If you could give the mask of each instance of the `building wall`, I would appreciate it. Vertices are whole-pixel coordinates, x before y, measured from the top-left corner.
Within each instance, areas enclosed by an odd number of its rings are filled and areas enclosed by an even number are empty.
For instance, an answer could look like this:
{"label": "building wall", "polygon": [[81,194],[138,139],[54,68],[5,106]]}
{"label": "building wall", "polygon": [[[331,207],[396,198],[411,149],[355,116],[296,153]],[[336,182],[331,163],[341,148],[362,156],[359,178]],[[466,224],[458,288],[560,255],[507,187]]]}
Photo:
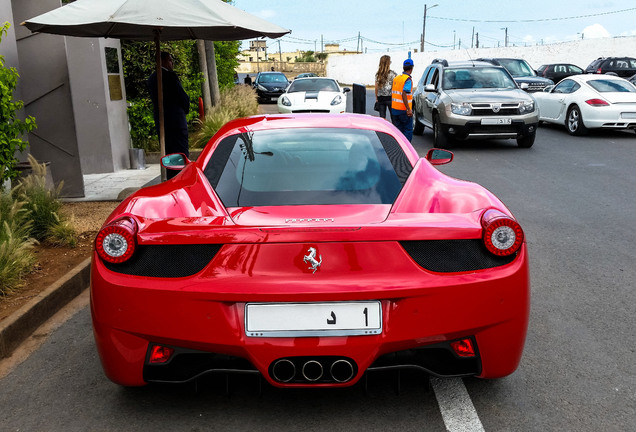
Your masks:
{"label": "building wall", "polygon": [[[76,124],[82,173],[87,174],[111,172],[129,168],[130,164],[129,159],[130,138],[126,107],[126,97],[123,82],[120,41],[115,39],[107,39],[66,37],[70,81],[71,85],[73,106]],[[117,49],[119,70],[118,74],[107,74],[105,51],[107,47]],[[109,89],[109,76],[119,80],[119,87],[121,91],[121,99],[112,101]]]}
{"label": "building wall", "polygon": [[[64,182],[63,195],[70,197],[79,197],[84,195],[84,190],[72,104],[64,38],[56,35],[40,34],[33,34],[19,23],[60,6],[60,0],[0,0],[3,10],[11,10],[11,15],[3,15],[3,19],[10,22],[14,31],[17,51],[17,62],[15,66],[20,74],[18,96],[25,102],[25,113],[36,118],[37,128],[28,136],[29,146],[28,151],[39,161],[50,161],[50,170],[55,183]],[[0,49],[4,49],[5,41],[0,44]]]}
{"label": "building wall", "polygon": [[[565,62],[574,64],[584,68],[598,57],[619,56],[627,56],[636,57],[636,36],[580,40],[555,44],[523,47],[479,48],[455,50],[417,52],[410,55],[415,63],[413,77],[419,80],[426,67],[434,58],[444,58],[449,61],[474,59],[480,57],[501,57],[524,58],[535,68],[547,63]],[[402,63],[408,56],[408,52],[384,52],[369,54],[346,55],[330,54],[327,60],[327,75],[343,83],[351,84],[374,85],[375,77],[381,55],[389,54],[392,59],[392,69],[398,73],[402,71]]]}

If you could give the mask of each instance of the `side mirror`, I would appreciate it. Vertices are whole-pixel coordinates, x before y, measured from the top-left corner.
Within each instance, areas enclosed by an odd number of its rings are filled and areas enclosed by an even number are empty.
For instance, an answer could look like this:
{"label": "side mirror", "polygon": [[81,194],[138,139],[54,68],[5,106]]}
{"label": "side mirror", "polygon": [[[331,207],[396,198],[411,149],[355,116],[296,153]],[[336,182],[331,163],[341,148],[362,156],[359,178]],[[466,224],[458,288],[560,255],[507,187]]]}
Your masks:
{"label": "side mirror", "polygon": [[527,90],[529,88],[529,84],[527,83],[521,83],[519,87],[523,90]]}
{"label": "side mirror", "polygon": [[352,90],[348,87],[346,87],[343,89],[343,93],[346,93],[351,91]]}
{"label": "side mirror", "polygon": [[451,151],[435,148],[431,148],[427,153],[425,157],[432,165],[441,165],[450,163],[454,159],[454,155]]}
{"label": "side mirror", "polygon": [[436,92],[436,86],[433,84],[429,84],[425,86],[425,92]]}
{"label": "side mirror", "polygon": [[175,153],[164,156],[161,160],[161,165],[167,169],[176,170],[180,170],[184,168],[187,164],[191,162],[186,156],[185,154],[181,153]]}

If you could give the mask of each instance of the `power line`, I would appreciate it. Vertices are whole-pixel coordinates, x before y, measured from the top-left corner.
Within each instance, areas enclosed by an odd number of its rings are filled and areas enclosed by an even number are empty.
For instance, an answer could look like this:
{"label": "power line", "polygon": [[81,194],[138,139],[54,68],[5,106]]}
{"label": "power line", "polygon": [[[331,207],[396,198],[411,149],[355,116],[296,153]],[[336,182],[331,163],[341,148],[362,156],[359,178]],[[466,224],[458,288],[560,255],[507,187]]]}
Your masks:
{"label": "power line", "polygon": [[471,19],[450,18],[444,17],[429,16],[428,19],[435,19],[449,21],[480,23],[528,23],[537,22],[560,21],[577,19],[602,16],[633,11],[636,11],[636,7],[616,11],[604,12],[593,14],[564,17],[559,17],[535,19],[515,20],[493,20]]}

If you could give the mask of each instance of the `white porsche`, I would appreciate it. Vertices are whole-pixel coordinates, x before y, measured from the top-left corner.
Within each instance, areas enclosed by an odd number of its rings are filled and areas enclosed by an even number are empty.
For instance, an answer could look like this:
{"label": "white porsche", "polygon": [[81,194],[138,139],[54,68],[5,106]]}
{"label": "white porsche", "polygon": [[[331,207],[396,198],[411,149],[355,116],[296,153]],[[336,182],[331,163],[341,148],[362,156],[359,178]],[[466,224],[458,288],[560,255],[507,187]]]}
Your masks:
{"label": "white porsche", "polygon": [[542,92],[533,93],[539,109],[539,121],[565,125],[568,132],[573,135],[582,135],[592,128],[621,129],[631,129],[636,131],[636,87],[628,81],[617,76],[607,75],[586,74],[573,76],[564,79],[555,86],[548,87]]}
{"label": "white porsche", "polygon": [[346,109],[347,92],[350,92],[349,88],[342,89],[336,80],[330,78],[320,77],[311,77],[309,78],[300,78],[295,80],[290,84],[285,92],[278,99],[278,107],[279,113],[344,113]]}

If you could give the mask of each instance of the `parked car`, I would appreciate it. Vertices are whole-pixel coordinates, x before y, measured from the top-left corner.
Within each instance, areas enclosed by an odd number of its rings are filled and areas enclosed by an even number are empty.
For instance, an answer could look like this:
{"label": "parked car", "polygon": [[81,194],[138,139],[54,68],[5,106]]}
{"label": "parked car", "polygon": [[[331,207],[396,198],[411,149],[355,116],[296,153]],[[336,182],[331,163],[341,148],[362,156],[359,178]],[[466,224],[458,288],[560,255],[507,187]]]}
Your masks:
{"label": "parked car", "polygon": [[259,72],[254,80],[253,87],[255,88],[259,102],[264,102],[269,101],[273,98],[278,98],[285,90],[289,84],[287,77],[281,72]]}
{"label": "parked car", "polygon": [[296,76],[294,79],[302,78],[317,77],[318,77],[318,75],[314,73],[308,72],[310,73],[302,73]]}
{"label": "parked car", "polygon": [[413,104],[414,134],[421,134],[425,126],[434,129],[434,146],[444,148],[454,140],[493,138],[509,138],[516,139],[518,146],[527,148],[533,146],[538,122],[538,115],[533,97],[520,89],[506,69],[486,62],[475,61],[452,63],[437,59],[427,67],[418,84],[413,96]]}
{"label": "parked car", "polygon": [[526,60],[514,58],[479,58],[478,61],[483,61],[506,68],[511,75],[520,87],[528,92],[534,92],[541,91],[546,87],[555,83],[547,78],[537,76],[537,74]]}
{"label": "parked car", "polygon": [[594,75],[589,74],[573,76],[565,79],[555,86],[535,95],[539,110],[539,117],[541,121],[564,125],[569,133],[573,135],[582,135],[592,128],[621,129],[636,129],[636,87],[623,78],[607,75]]}
{"label": "parked car", "polygon": [[606,73],[614,74],[620,77],[628,78],[635,74],[636,74],[636,58],[626,57],[601,57],[591,62],[585,70],[586,73],[595,74],[608,74]]}
{"label": "parked car", "polygon": [[505,205],[483,186],[449,177],[432,166],[451,162],[452,152],[431,148],[423,159],[392,123],[378,117],[356,114],[261,115],[232,121],[223,126],[193,163],[182,154],[167,155],[160,160],[165,168],[182,170],[173,180],[139,190],[120,204],[97,235],[91,268],[91,312],[96,345],[106,376],[123,386],[137,386],[152,382],[187,383],[209,374],[253,374],[278,387],[341,387],[355,385],[367,371],[408,368],[443,377],[472,376],[495,379],[512,373],[520,362],[527,330],[530,300],[528,256],[523,230]]}
{"label": "parked car", "polygon": [[541,65],[536,71],[539,76],[549,79],[556,83],[560,82],[564,78],[574,75],[578,75],[584,73],[583,69],[577,66],[572,64],[562,63],[558,63],[554,64],[549,64]]}
{"label": "parked car", "polygon": [[350,88],[341,89],[337,81],[331,78],[319,77],[313,77],[311,78],[300,78],[293,81],[286,90],[285,93],[278,98],[278,109],[279,113],[342,113],[346,112],[346,105],[347,97],[346,93],[350,91]]}

